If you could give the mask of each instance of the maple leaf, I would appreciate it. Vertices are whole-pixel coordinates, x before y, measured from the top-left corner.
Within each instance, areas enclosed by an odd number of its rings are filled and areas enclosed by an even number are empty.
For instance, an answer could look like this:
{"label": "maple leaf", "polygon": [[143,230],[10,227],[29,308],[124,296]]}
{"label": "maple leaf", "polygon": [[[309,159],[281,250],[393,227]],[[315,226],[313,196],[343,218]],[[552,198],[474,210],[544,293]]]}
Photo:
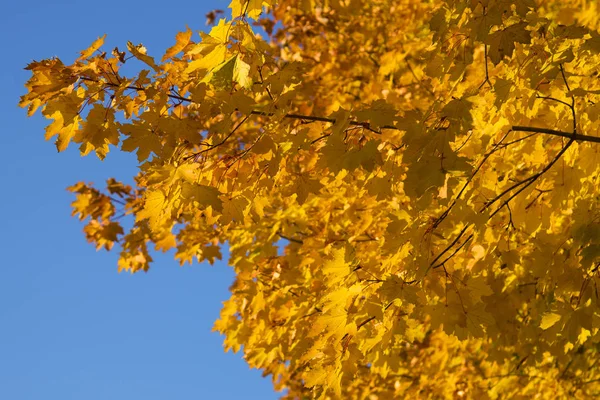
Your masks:
{"label": "maple leaf", "polygon": [[54,120],[46,129],[46,141],[57,134],[56,147],[59,152],[66,150],[69,144],[79,129],[81,120],[79,110],[85,100],[80,97],[81,93],[74,92],[65,96],[59,101],[52,101],[47,104],[43,111],[45,116]]}
{"label": "maple leaf", "polygon": [[385,101],[380,99],[370,104],[368,108],[356,111],[354,113],[360,121],[370,121],[371,127],[376,128],[386,126],[391,126],[397,120],[396,116],[397,110],[390,104]]}
{"label": "maple leaf", "polygon": [[201,251],[201,257],[200,261],[207,260],[208,260],[210,264],[214,264],[215,260],[216,259],[221,260],[222,258],[221,252],[219,247],[217,246],[211,245],[204,247]]}
{"label": "maple leaf", "polygon": [[418,161],[420,162],[414,164],[408,169],[406,178],[404,181],[404,190],[409,196],[420,197],[427,191],[443,186],[447,174],[441,166],[440,160],[438,157],[425,155]]}
{"label": "maple leaf", "polygon": [[560,314],[548,312],[543,315],[541,320],[540,327],[541,329],[545,330],[551,327],[557,323],[561,319],[561,315]]}
{"label": "maple leaf", "polygon": [[232,18],[237,18],[242,16],[246,16],[253,19],[257,19],[260,15],[262,13],[263,5],[269,6],[273,4],[271,0],[232,0],[229,6],[232,12]]}
{"label": "maple leaf", "polygon": [[106,37],[106,33],[104,35],[95,40],[89,48],[81,52],[78,61],[81,60],[88,58],[100,48],[103,44]]}
{"label": "maple leaf", "polygon": [[299,176],[295,177],[295,179],[290,187],[290,195],[295,195],[296,199],[299,204],[304,204],[311,194],[319,193],[319,190],[324,186],[318,179],[300,174]]}
{"label": "maple leaf", "polygon": [[234,71],[236,67],[237,63],[237,56],[232,56],[211,70],[210,74],[205,79],[211,83],[214,87],[220,90],[231,88],[234,78]]}
{"label": "maple leaf", "polygon": [[199,184],[185,183],[182,187],[182,194],[183,198],[197,202],[200,206],[211,207],[219,212],[223,211],[223,202],[219,198],[220,192],[216,188]]}
{"label": "maple leaf", "polygon": [[153,70],[159,72],[160,68],[155,62],[153,57],[146,55],[146,49],[143,45],[139,44],[140,45],[135,45],[131,42],[127,42],[127,49],[131,52],[133,56],[152,68]]}
{"label": "maple leaf", "polygon": [[80,149],[83,156],[94,150],[100,159],[104,159],[109,150],[109,144],[118,145],[119,141],[119,133],[116,125],[114,121],[114,112],[99,104],[95,104],[88,114],[87,118],[82,124],[82,128],[75,133],[74,140],[78,142],[83,142]]}
{"label": "maple leaf", "polygon": [[526,44],[531,42],[531,33],[525,28],[529,25],[527,22],[519,22],[490,34],[488,39],[490,47],[488,53],[491,60],[496,65],[506,57],[512,57],[515,47],[515,43],[521,43]]}
{"label": "maple leaf", "polygon": [[165,209],[167,206],[167,200],[165,193],[161,190],[155,190],[146,194],[144,203],[144,207],[136,216],[137,221],[148,219],[152,230],[157,230],[163,226],[167,219],[165,213]]}
{"label": "maple leaf", "polygon": [[180,52],[184,50],[184,49],[188,44],[190,40],[192,35],[192,31],[188,28],[185,32],[181,32],[176,35],[176,44],[168,49],[167,50],[161,61],[163,62],[170,58],[171,58]]}
{"label": "maple leaf", "polygon": [[150,154],[160,154],[161,148],[162,150],[161,138],[146,125],[135,122],[131,124],[119,124],[119,130],[126,135],[126,136],[121,145],[121,150],[131,152],[136,150],[138,162],[141,162],[149,158]]}
{"label": "maple leaf", "polygon": [[28,116],[33,115],[38,108],[43,104],[47,104],[51,99],[59,97],[66,90],[77,80],[77,77],[72,75],[69,70],[58,58],[48,60],[44,60],[39,62],[34,61],[27,66],[26,69],[32,71],[32,76],[25,85],[28,90],[27,94],[21,97],[20,106],[28,108]]}
{"label": "maple leaf", "polygon": [[91,220],[89,224],[84,229],[88,241],[96,244],[97,251],[103,247],[107,250],[110,250],[118,240],[118,235],[121,235],[125,232],[118,222],[110,222],[106,224],[101,224],[96,220]]}
{"label": "maple leaf", "polygon": [[351,171],[359,167],[363,167],[366,171],[371,171],[377,166],[383,163],[381,154],[378,149],[379,142],[372,140],[367,142],[361,147],[348,150],[346,145],[343,141],[341,134],[332,133],[327,140],[327,145],[322,149],[324,163],[332,172],[338,172],[343,169]]}
{"label": "maple leaf", "polygon": [[351,271],[350,267],[346,261],[346,249],[342,248],[338,248],[340,249],[335,249],[332,253],[333,258],[325,262],[323,266],[323,273],[328,276],[331,285],[334,285],[342,281],[347,278]]}
{"label": "maple leaf", "polygon": [[222,198],[223,204],[223,210],[222,214],[221,223],[226,224],[234,221],[239,223],[244,221],[244,216],[246,212],[247,207],[249,203],[247,199],[242,196],[233,197],[233,198],[224,196],[226,197]]}
{"label": "maple leaf", "polygon": [[496,108],[501,108],[503,104],[507,101],[512,87],[514,86],[511,81],[500,78],[494,83],[494,90],[496,94],[496,100],[494,104]]}
{"label": "maple leaf", "polygon": [[227,43],[228,42],[231,23],[225,23],[225,19],[221,19],[217,25],[213,27],[208,35],[204,33],[200,33],[202,41],[186,53],[192,56],[199,53],[203,56],[191,61],[186,67],[185,72],[189,74],[199,69],[204,70],[209,70],[224,62],[226,58],[227,50]]}
{"label": "maple leaf", "polygon": [[250,69],[250,65],[243,61],[240,56],[236,56],[234,68],[233,73],[233,79],[243,87],[247,89],[250,89],[252,85],[252,80],[249,76]]}

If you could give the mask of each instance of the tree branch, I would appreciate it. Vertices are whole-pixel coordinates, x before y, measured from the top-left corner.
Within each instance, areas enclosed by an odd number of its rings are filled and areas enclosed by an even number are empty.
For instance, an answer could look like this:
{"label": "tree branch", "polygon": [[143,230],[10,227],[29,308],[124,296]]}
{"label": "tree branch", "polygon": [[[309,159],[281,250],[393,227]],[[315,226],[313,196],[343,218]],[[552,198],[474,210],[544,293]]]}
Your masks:
{"label": "tree branch", "polygon": [[470,224],[466,224],[453,241],[441,252],[431,261],[427,269],[423,275],[424,278],[429,271],[429,270],[433,268],[437,268],[447,261],[470,240],[473,235],[470,235],[468,239],[460,245],[458,249],[449,257],[444,260],[443,263],[437,264],[438,260],[452,248],[460,239],[465,232],[470,226]]}
{"label": "tree branch", "polygon": [[277,232],[277,235],[283,239],[287,240],[290,242],[291,242],[299,244],[303,244],[303,241],[300,239],[298,239],[286,236],[279,232]]}
{"label": "tree branch", "polygon": [[357,326],[357,330],[358,330],[369,322],[375,319],[375,316],[372,316],[367,319],[363,321]]}
{"label": "tree branch", "polygon": [[[600,143],[600,137],[598,137],[543,128],[522,126],[513,126],[511,130],[516,131],[539,133],[568,138],[572,138],[576,141]],[[292,113],[288,113],[283,116],[284,118],[318,122],[335,123],[336,119],[327,117],[303,115]],[[376,133],[381,133],[372,130],[369,122],[355,121],[350,121],[348,125],[355,126],[359,126],[370,130]],[[79,76],[80,80],[100,83],[112,87],[119,87],[119,84],[108,82],[103,82],[87,77]],[[185,102],[194,103],[194,101],[189,98],[173,94],[166,95],[170,98]],[[254,110],[249,114],[270,117],[276,113]],[[137,86],[126,86],[127,89],[145,92],[146,88]],[[378,128],[381,129],[404,130],[392,125],[385,125]],[[570,106],[569,104],[565,103],[566,105]]]}
{"label": "tree branch", "polygon": [[[435,265],[431,266],[431,269],[436,269],[445,265],[446,261],[447,262],[459,251],[473,238],[473,234],[472,234],[467,237],[467,238],[461,245],[454,250],[454,252],[447,257],[442,261]],[[461,236],[457,237],[460,238],[460,237]]]}
{"label": "tree branch", "polygon": [[516,188],[521,186],[516,192],[511,195],[505,200],[502,203],[490,216],[491,219],[496,214],[514,198],[522,192],[552,167],[561,157],[574,142],[574,138],[572,138],[547,165],[540,171],[534,174],[529,177],[514,184],[493,199],[487,202],[480,212],[482,212],[493,204],[506,194]]}
{"label": "tree branch", "polygon": [[515,131],[527,132],[540,133],[572,139],[576,141],[600,143],[600,137],[586,135],[575,133],[567,132],[556,130],[544,128],[521,126],[512,126],[512,130]]}

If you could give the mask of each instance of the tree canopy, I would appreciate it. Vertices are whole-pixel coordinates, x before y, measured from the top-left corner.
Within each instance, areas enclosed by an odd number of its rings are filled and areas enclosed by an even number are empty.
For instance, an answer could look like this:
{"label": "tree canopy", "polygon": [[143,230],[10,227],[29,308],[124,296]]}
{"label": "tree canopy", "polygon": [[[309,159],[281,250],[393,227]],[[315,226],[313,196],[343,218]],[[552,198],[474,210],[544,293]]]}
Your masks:
{"label": "tree canopy", "polygon": [[221,246],[227,243],[236,278],[214,329],[226,335],[225,348],[242,352],[247,363],[269,375],[284,398],[390,399],[395,397],[496,399],[543,398],[587,398],[600,395],[600,216],[598,187],[600,136],[600,5],[593,0],[233,0],[225,19],[217,12],[209,14],[210,32],[179,32],[163,56],[151,56],[141,43],[105,50],[101,36],[69,66],[56,57],[28,64],[32,75],[19,105],[50,118],[45,139],[55,138],[58,152],[76,143],[84,156],[93,153],[102,160],[112,151],[136,152],[140,167],[133,186],[111,179],[101,189],[82,182],[73,186],[73,214],[85,221],[85,237],[98,248],[120,248],[119,271],[148,271],[152,252],[173,250],[179,264],[220,260]]}

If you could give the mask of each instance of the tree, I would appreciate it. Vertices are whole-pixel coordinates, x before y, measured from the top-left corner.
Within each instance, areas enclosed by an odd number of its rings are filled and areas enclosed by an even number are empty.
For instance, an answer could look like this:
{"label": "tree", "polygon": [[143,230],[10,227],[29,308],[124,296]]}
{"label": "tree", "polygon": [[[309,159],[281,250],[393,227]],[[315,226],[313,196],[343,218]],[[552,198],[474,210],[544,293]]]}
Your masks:
{"label": "tree", "polygon": [[[32,75],[20,104],[52,120],[45,132],[61,152],[74,141],[84,156],[93,152],[102,160],[112,148],[135,153],[140,164],[134,187],[110,179],[104,191],[80,182],[69,189],[76,194],[72,212],[86,222],[85,234],[99,249],[120,245],[119,271],[148,271],[152,250],[173,250],[180,264],[221,259],[220,245],[228,242],[236,280],[214,329],[226,335],[225,348],[243,352],[248,364],[272,376],[276,389],[288,389],[285,398],[511,398],[587,398],[600,393],[600,270],[600,210],[598,206],[600,23],[597,3],[580,0],[328,0],[232,0],[231,14],[197,39],[190,29],[180,33],[159,62],[142,46],[127,42],[127,50],[102,51],[102,36],[70,66],[55,58],[28,64]],[[251,27],[263,27],[262,37]]]}

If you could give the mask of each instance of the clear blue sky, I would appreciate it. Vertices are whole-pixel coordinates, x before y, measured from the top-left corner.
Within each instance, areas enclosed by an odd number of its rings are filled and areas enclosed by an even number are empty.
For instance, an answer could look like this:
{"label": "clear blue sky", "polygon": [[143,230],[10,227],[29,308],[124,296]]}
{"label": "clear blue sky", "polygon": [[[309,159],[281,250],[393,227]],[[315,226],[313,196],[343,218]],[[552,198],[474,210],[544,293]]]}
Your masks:
{"label": "clear blue sky", "polygon": [[24,111],[16,106],[29,72],[22,70],[29,61],[56,56],[70,62],[98,36],[107,33],[106,48],[124,47],[127,40],[145,45],[151,55],[159,56],[174,43],[174,36],[187,25],[195,31],[205,29],[205,12],[215,8],[227,9],[228,0],[154,2],[104,1],[4,1],[0,15],[0,110],[2,132],[0,144],[0,341],[0,399],[82,400],[189,399],[277,399],[270,380],[262,378],[259,371],[249,369],[239,354],[224,353],[220,335],[211,332],[212,323],[218,316],[222,301],[229,297],[228,288],[233,279],[233,271],[225,263],[179,267],[169,255],[157,255],[152,270],[147,274],[116,273],[116,253],[98,252],[84,240],[81,223],[70,215],[71,196],[64,188],[80,180],[102,184],[109,177],[127,179],[135,173],[136,155],[111,153],[103,163],[92,156],[81,159],[75,145],[65,153],[57,154],[53,143],[44,141],[45,120],[39,116],[28,119]]}

